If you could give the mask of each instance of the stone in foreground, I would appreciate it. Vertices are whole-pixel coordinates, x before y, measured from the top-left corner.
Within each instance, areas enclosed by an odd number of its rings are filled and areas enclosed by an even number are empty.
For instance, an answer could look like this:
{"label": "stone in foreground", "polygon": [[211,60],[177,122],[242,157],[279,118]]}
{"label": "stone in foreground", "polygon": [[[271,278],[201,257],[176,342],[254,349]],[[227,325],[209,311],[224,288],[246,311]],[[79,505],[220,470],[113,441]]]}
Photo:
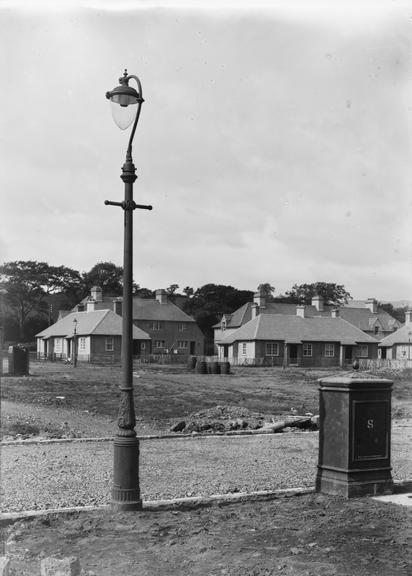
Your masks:
{"label": "stone in foreground", "polygon": [[60,559],[52,557],[48,557],[41,561],[41,576],[80,576],[81,570],[79,559],[75,557],[67,557]]}

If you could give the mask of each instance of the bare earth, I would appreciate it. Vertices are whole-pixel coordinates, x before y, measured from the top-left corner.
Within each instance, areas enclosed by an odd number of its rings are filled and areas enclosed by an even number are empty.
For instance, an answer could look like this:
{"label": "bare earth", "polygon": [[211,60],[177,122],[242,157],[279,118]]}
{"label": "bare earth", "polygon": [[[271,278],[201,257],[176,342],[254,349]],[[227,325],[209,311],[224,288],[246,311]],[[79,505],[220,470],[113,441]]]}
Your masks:
{"label": "bare earth", "polygon": [[19,523],[9,527],[5,536],[9,538],[6,548],[12,563],[11,576],[38,576],[40,572],[40,560],[47,556],[75,556],[79,558],[85,574],[100,576],[221,576],[407,576],[411,558],[407,543],[411,536],[411,508],[382,503],[368,498],[347,501],[322,495],[305,495],[279,499],[266,502],[253,502],[183,511],[170,511],[115,514],[108,512],[100,512],[53,516]]}
{"label": "bare earth", "polygon": [[[92,576],[201,576],[407,576],[411,563],[407,542],[411,535],[411,509],[367,498],[349,500],[318,494],[311,494],[267,500],[181,510],[115,514],[107,510],[47,516],[18,522],[3,528],[4,551],[11,560],[10,576],[40,576],[40,559],[48,556],[78,556],[85,575]],[[239,370],[229,377],[194,375],[173,367],[136,372],[136,382],[140,397],[136,405],[138,434],[147,434],[168,431],[172,423],[193,413],[221,404],[259,412],[268,418],[289,413],[292,408],[315,413],[317,406],[317,378],[328,375],[322,371]],[[2,384],[2,427],[5,438],[37,437],[111,436],[115,427],[117,370],[85,367],[75,372],[71,367],[34,365],[33,376],[21,379],[4,378]],[[147,446],[146,470],[142,469],[144,496],[155,498],[214,493],[226,485],[227,492],[251,488],[296,487],[305,483],[302,461],[309,465],[309,478],[313,477],[316,464],[316,431],[275,435],[277,451],[268,453],[269,467],[253,466],[253,459],[264,457],[250,452],[250,460],[240,458],[224,470],[213,452],[198,452],[196,439],[167,441],[157,440]],[[393,454],[396,461],[395,478],[410,479],[411,401],[410,391],[411,377],[407,375],[395,380],[393,399]],[[76,458],[64,458],[70,445],[55,444],[42,449],[56,464],[32,477],[40,499],[43,477],[59,490],[60,505],[64,505],[77,477],[88,493],[88,474],[75,472]],[[3,493],[24,503],[23,510],[32,507],[26,499],[32,487],[29,481],[13,492],[28,471],[39,444],[20,446],[3,446],[2,480],[9,478]],[[111,463],[94,468],[93,456],[88,455],[91,485],[103,484],[109,493]],[[279,485],[274,459],[285,464],[286,484]],[[173,471],[173,442],[179,442],[184,455]],[[214,445],[211,438],[199,441],[205,447]],[[265,471],[264,485],[260,485],[259,468]],[[186,487],[179,481],[179,473],[187,479]],[[208,486],[207,472],[216,485]],[[214,469],[208,472],[208,461],[213,462]],[[225,446],[225,437],[215,440]],[[99,498],[95,503],[107,503]]]}

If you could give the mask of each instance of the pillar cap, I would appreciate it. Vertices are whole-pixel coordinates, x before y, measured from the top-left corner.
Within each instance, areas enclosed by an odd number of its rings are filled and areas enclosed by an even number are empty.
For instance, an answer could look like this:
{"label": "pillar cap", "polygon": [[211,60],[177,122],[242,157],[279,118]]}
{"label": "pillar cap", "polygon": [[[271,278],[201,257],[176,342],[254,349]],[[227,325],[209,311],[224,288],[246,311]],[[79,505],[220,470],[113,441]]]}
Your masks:
{"label": "pillar cap", "polygon": [[380,388],[390,387],[393,385],[393,381],[388,379],[382,378],[369,374],[361,373],[353,371],[354,372],[346,372],[341,375],[332,376],[324,378],[318,380],[320,386],[335,387],[342,387],[353,388],[366,387],[372,389],[375,387]]}

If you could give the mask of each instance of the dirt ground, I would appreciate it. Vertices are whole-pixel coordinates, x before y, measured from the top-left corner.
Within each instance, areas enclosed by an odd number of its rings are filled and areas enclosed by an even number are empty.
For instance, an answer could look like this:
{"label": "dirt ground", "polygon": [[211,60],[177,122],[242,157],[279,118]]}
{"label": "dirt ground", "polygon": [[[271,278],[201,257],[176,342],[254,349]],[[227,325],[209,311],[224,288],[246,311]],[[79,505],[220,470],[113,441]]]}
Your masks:
{"label": "dirt ground", "polygon": [[[12,560],[10,576],[40,576],[40,559],[50,556],[62,557],[74,555],[80,559],[84,575],[91,576],[221,576],[407,576],[411,557],[406,543],[411,535],[411,508],[380,502],[369,498],[348,500],[316,494],[284,497],[264,502],[247,502],[181,511],[164,511],[121,514],[104,511],[54,515],[16,523],[3,530],[4,552]],[[231,376],[199,375],[178,367],[153,367],[135,372],[135,397],[138,433],[168,430],[175,421],[197,412],[209,410],[220,405],[234,406],[270,417],[292,413],[318,412],[318,378],[330,375],[325,371],[254,369],[235,369]],[[26,430],[28,436],[49,431],[53,437],[103,435],[112,430],[116,419],[120,370],[86,366],[75,370],[69,366],[33,364],[29,378],[2,378],[2,398],[8,401],[2,405],[3,434],[15,437]],[[400,424],[412,416],[412,403],[410,394],[411,372],[403,375],[378,374],[394,380],[392,417]]]}
{"label": "dirt ground", "polygon": [[5,529],[6,549],[11,561],[11,576],[39,576],[41,558],[72,556],[79,558],[84,575],[93,576],[187,576],[407,576],[411,558],[407,543],[411,535],[411,508],[380,502],[369,498],[348,500],[319,494],[280,497],[270,501],[247,502],[181,511],[148,511],[133,513],[116,513],[105,511],[50,516],[17,523]]}
{"label": "dirt ground", "polygon": [[[147,365],[134,372],[134,390],[137,434],[167,433],[173,424],[185,419],[192,414],[211,410],[219,406],[228,406],[242,410],[259,415],[266,421],[297,413],[301,415],[308,413],[317,414],[319,401],[318,379],[342,371],[269,368],[254,368],[234,367],[231,375],[203,375],[190,371],[184,366]],[[72,437],[111,436],[115,430],[119,398],[120,368],[80,365],[76,368],[68,364],[32,362],[29,377],[1,377],[2,415],[2,436],[14,438],[19,434],[24,437],[39,436],[53,438]],[[393,378],[393,420],[412,417],[412,401],[410,392],[412,377],[411,370],[403,373],[379,373],[379,376]],[[235,414],[225,415],[232,418]]]}

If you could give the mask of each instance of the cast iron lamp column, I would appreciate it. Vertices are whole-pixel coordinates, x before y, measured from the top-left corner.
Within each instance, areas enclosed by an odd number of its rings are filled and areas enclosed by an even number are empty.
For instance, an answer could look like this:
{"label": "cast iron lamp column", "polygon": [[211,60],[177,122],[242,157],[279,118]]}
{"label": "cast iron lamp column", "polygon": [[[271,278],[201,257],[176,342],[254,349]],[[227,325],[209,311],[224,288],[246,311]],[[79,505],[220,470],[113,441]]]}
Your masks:
{"label": "cast iron lamp column", "polygon": [[77,367],[77,322],[78,322],[76,318],[73,321],[74,326],[73,337],[73,366],[76,367]]}
{"label": "cast iron lamp column", "polygon": [[[139,441],[136,437],[133,389],[133,286],[133,211],[137,208],[152,210],[152,206],[138,205],[133,201],[133,184],[137,177],[132,158],[132,143],[138,121],[143,100],[141,83],[137,76],[129,75],[126,69],[123,76],[119,79],[120,85],[106,93],[106,97],[111,101],[113,118],[118,126],[122,129],[126,129],[134,121],[127,150],[125,163],[122,168],[121,178],[125,184],[124,202],[117,202],[105,201],[106,205],[120,206],[124,212],[124,251],[123,284],[122,337],[122,382],[120,388],[120,400],[118,416],[118,428],[114,443],[114,462],[112,496],[112,509],[122,511],[129,511],[140,510],[142,506],[139,483]],[[136,80],[138,91],[129,86],[129,79]]]}

